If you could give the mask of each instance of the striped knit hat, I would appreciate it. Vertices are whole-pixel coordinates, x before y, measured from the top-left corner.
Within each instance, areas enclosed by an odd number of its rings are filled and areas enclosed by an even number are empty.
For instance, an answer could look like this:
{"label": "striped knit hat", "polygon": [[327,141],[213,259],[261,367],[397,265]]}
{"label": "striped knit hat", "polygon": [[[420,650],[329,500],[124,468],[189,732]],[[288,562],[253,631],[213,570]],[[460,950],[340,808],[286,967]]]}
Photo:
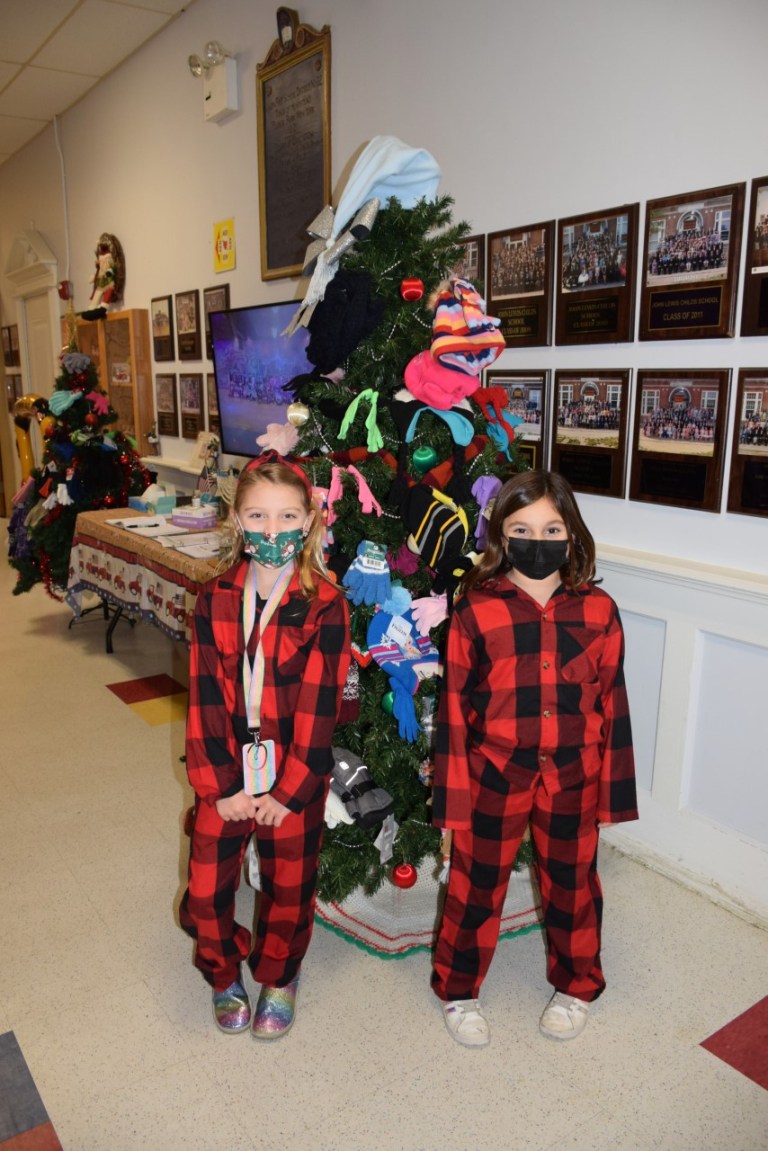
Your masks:
{"label": "striped knit hat", "polygon": [[494,362],[505,348],[505,339],[499,329],[501,320],[486,315],[486,303],[469,281],[454,278],[437,296],[433,326],[432,356],[441,365],[477,376]]}

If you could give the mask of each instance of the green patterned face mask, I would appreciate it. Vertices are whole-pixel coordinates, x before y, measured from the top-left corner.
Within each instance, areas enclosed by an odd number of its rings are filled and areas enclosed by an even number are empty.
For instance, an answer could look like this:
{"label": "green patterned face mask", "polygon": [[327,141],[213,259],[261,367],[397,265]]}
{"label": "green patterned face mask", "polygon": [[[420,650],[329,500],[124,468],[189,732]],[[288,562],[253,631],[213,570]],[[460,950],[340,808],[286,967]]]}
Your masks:
{"label": "green patterned face mask", "polygon": [[244,554],[265,567],[279,568],[284,566],[299,555],[303,549],[304,541],[303,531],[301,528],[277,533],[267,533],[243,530],[244,546]]}

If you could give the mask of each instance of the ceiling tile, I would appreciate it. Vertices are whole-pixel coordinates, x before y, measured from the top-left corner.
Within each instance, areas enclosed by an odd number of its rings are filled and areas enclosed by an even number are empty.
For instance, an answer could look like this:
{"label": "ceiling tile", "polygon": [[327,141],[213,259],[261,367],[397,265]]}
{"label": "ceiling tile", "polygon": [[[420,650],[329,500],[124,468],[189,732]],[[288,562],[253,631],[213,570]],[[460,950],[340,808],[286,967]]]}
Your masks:
{"label": "ceiling tile", "polygon": [[0,95],[0,114],[48,120],[67,109],[78,100],[98,81],[98,77],[80,75],[69,72],[61,72],[35,67],[27,67]]}
{"label": "ceiling tile", "polygon": [[[166,15],[173,16],[189,8],[193,0],[143,0],[140,6],[148,10],[165,13]],[[113,0],[113,2],[122,3],[126,3],[126,0]]]}
{"label": "ceiling tile", "polygon": [[31,58],[38,48],[77,7],[80,0],[33,0],[3,0],[0,4],[0,59],[24,63]]}
{"label": "ceiling tile", "polygon": [[21,66],[18,64],[4,62],[0,61],[0,91],[12,80],[13,76],[18,74]]}
{"label": "ceiling tile", "polygon": [[104,76],[167,23],[167,15],[119,4],[107,3],[102,0],[85,0],[62,29],[54,36],[35,58],[36,65],[86,74]]}
{"label": "ceiling tile", "polygon": [[22,147],[47,126],[43,120],[21,119],[0,115],[0,153],[12,153]]}

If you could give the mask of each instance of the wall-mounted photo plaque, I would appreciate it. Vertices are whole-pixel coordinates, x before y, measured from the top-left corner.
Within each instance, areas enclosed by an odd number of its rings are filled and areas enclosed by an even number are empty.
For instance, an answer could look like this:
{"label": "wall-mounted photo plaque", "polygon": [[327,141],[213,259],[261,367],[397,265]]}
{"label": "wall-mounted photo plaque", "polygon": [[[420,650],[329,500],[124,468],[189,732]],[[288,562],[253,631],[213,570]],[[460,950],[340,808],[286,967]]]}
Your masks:
{"label": "wall-mounted photo plaque", "polygon": [[331,33],[328,25],[319,31],[299,22],[295,9],[278,9],[278,35],[264,61],[257,65],[257,102],[261,275],[263,280],[300,275],[310,238],[306,229],[331,199]]}
{"label": "wall-mounted photo plaque", "polygon": [[220,418],[218,404],[218,397],[216,387],[215,373],[207,373],[206,378],[207,427],[209,431],[218,434],[220,433]]}
{"label": "wall-mounted photo plaque", "polygon": [[202,385],[203,377],[202,373],[180,374],[181,414],[181,434],[183,439],[197,439],[200,432],[204,431],[202,401]]}
{"label": "wall-mounted photo plaque", "polygon": [[492,233],[488,235],[487,313],[499,318],[508,348],[551,345],[552,339],[552,299],[554,256],[554,221]]}
{"label": "wall-mounted photo plaque", "polygon": [[631,341],[634,331],[638,203],[600,212],[594,212],[558,221],[558,239],[556,305],[556,343],[560,345]]}
{"label": "wall-mounted photo plaque", "polygon": [[723,477],[724,441],[731,373],[729,369],[638,370],[634,420],[630,499],[712,511],[718,511]]}
{"label": "wall-mounted photo plaque", "polygon": [[173,303],[171,295],[151,299],[151,317],[154,361],[159,362],[173,361],[175,357],[174,342],[173,313]]}
{"label": "wall-mounted photo plaque", "polygon": [[178,437],[179,433],[178,411],[175,374],[157,374],[155,378],[156,406],[157,416],[157,431],[159,435]]}
{"label": "wall-mounted photo plaque", "polygon": [[768,367],[743,369],[739,371],[727,507],[728,511],[759,516],[768,516]]}
{"label": "wall-mounted photo plaque", "polygon": [[199,294],[198,289],[175,294],[175,300],[178,355],[179,360],[199,360],[201,356],[201,340]]}
{"label": "wall-mounted photo plaque", "polygon": [[741,336],[768,336],[768,175],[752,181],[750,208],[745,231],[746,257],[742,298]]}
{"label": "wall-mounted photo plaque", "polygon": [[733,337],[745,188],[741,183],[651,201],[647,203],[639,331],[639,339],[652,340]]}
{"label": "wall-mounted photo plaque", "polygon": [[209,360],[213,360],[213,349],[210,324],[210,313],[216,311],[227,311],[230,306],[230,299],[229,284],[223,284],[204,289],[203,295],[205,330],[206,355]]}
{"label": "wall-mounted photo plaque", "polygon": [[623,497],[626,466],[627,415],[631,371],[627,369],[580,371],[556,371],[555,376],[550,461],[550,467],[564,475],[576,491],[619,498]]}
{"label": "wall-mounted photo plaque", "polygon": [[471,235],[461,242],[462,256],[452,268],[450,272],[450,277],[464,279],[474,283],[481,295],[485,297],[485,235]]}
{"label": "wall-mounted photo plaque", "polygon": [[501,406],[503,416],[513,429],[515,446],[530,468],[540,468],[545,466],[547,400],[549,372],[542,370],[502,370],[488,369],[484,374],[483,384],[485,389],[503,389],[505,398]]}

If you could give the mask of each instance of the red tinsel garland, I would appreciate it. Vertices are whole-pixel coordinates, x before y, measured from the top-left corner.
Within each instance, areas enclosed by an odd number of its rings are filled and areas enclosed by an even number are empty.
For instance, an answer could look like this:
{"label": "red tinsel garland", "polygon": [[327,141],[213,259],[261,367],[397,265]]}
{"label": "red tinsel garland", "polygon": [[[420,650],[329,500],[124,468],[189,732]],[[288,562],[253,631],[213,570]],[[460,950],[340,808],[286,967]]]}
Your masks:
{"label": "red tinsel garland", "polygon": [[64,602],[64,596],[57,593],[54,589],[56,586],[54,583],[51,572],[51,559],[47,552],[41,551],[39,557],[39,564],[42,576],[42,583],[47,594],[53,599],[58,602]]}

